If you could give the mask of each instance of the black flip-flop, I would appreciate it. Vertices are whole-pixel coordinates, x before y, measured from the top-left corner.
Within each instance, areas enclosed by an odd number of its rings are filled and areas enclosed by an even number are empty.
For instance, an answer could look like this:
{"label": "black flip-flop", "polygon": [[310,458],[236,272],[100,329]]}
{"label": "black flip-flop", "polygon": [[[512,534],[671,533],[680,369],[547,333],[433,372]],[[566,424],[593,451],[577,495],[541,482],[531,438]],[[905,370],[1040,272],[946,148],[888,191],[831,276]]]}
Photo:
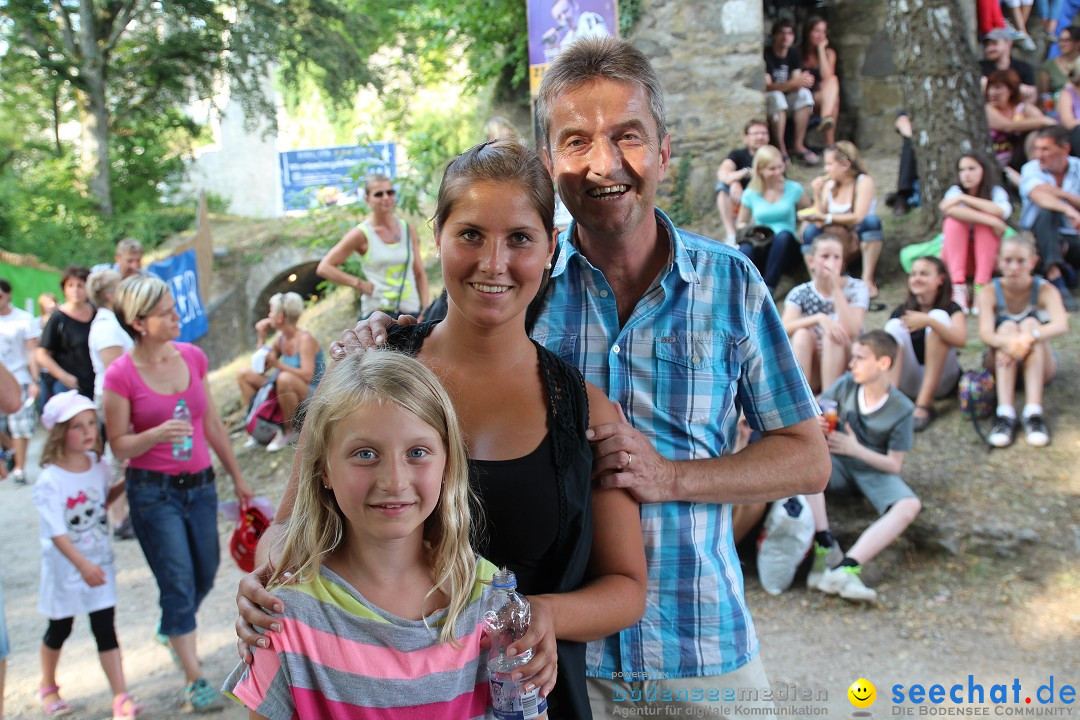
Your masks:
{"label": "black flip-flop", "polygon": [[913,428],[915,432],[922,432],[936,419],[937,415],[936,411],[932,406],[920,405],[915,405],[915,409],[925,410],[928,414],[924,417],[913,416]]}

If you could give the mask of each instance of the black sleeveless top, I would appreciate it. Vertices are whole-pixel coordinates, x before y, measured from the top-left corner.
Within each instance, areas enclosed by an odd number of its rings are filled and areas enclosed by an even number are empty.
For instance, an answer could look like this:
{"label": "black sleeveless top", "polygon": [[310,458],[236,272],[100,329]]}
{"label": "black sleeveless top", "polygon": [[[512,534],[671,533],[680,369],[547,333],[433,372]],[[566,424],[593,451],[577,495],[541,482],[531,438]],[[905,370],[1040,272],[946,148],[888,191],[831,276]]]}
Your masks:
{"label": "black sleeveless top", "polygon": [[[580,372],[535,342],[541,374],[547,394],[547,435],[536,449],[524,457],[503,461],[470,461],[470,478],[483,510],[476,550],[495,564],[515,571],[520,591],[526,594],[559,593],[577,589],[583,584],[592,539],[591,480],[592,453],[584,432],[588,427],[588,404],[584,381]],[[585,682],[585,643],[558,640],[559,673],[557,683],[548,700],[551,720],[586,720],[592,717]],[[424,323],[412,326],[392,326],[388,333],[388,347],[416,355],[435,323]]]}

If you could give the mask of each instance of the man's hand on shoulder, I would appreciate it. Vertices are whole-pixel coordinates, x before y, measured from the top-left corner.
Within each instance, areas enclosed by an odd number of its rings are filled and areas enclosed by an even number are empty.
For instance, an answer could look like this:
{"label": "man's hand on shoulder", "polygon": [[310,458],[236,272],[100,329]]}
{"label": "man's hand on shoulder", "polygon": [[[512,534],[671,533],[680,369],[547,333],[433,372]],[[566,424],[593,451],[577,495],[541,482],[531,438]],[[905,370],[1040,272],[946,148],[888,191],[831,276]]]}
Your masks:
{"label": "man's hand on shoulder", "polygon": [[588,428],[586,435],[593,449],[593,477],[603,488],[623,488],[630,492],[639,503],[662,502],[675,499],[677,474],[675,463],[662,457],[644,435],[629,424],[621,408],[617,403],[613,403],[618,413],[619,421]]}

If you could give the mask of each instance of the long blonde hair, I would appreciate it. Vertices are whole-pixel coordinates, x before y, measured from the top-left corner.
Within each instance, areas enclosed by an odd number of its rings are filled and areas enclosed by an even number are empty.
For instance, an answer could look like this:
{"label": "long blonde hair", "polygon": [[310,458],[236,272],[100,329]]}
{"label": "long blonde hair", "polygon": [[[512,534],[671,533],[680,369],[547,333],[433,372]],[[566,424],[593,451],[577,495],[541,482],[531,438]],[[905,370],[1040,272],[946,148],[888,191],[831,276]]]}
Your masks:
{"label": "long blonde hair", "polygon": [[308,405],[304,419],[301,464],[295,504],[284,536],[279,565],[270,578],[270,586],[286,584],[285,571],[294,573],[288,582],[313,581],[325,559],[340,546],[344,538],[345,520],[332,491],[324,487],[328,469],[327,459],[335,427],[360,406],[377,401],[393,403],[410,412],[439,433],[448,457],[439,502],[425,522],[424,534],[436,582],[427,597],[441,589],[451,600],[439,636],[440,642],[455,642],[453,631],[456,620],[469,601],[475,579],[475,558],[470,540],[471,518],[475,499],[470,488],[464,438],[450,398],[434,374],[415,358],[390,350],[375,350],[359,355],[349,355],[328,369]]}
{"label": "long blonde hair", "polygon": [[782,159],[782,155],[778,148],[771,145],[765,145],[758,149],[754,154],[752,165],[751,179],[747,188],[761,194],[764,190],[764,181],[760,173],[760,169],[772,162]]}

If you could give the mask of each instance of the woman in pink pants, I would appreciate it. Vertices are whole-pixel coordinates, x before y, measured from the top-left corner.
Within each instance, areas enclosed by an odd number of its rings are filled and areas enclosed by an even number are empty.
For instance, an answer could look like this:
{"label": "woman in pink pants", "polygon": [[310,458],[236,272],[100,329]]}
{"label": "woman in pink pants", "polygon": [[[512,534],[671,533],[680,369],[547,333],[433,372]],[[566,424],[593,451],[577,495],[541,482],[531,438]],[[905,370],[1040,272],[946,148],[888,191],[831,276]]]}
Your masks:
{"label": "woman in pink pants", "polygon": [[948,189],[939,207],[946,217],[944,222],[942,259],[948,268],[953,290],[952,299],[967,313],[974,302],[969,303],[967,280],[970,268],[974,270],[974,297],[991,279],[1001,238],[1006,229],[1006,219],[1011,215],[1011,205],[1006,191],[998,182],[997,164],[983,155],[972,153],[961,156],[957,164],[958,183]]}

